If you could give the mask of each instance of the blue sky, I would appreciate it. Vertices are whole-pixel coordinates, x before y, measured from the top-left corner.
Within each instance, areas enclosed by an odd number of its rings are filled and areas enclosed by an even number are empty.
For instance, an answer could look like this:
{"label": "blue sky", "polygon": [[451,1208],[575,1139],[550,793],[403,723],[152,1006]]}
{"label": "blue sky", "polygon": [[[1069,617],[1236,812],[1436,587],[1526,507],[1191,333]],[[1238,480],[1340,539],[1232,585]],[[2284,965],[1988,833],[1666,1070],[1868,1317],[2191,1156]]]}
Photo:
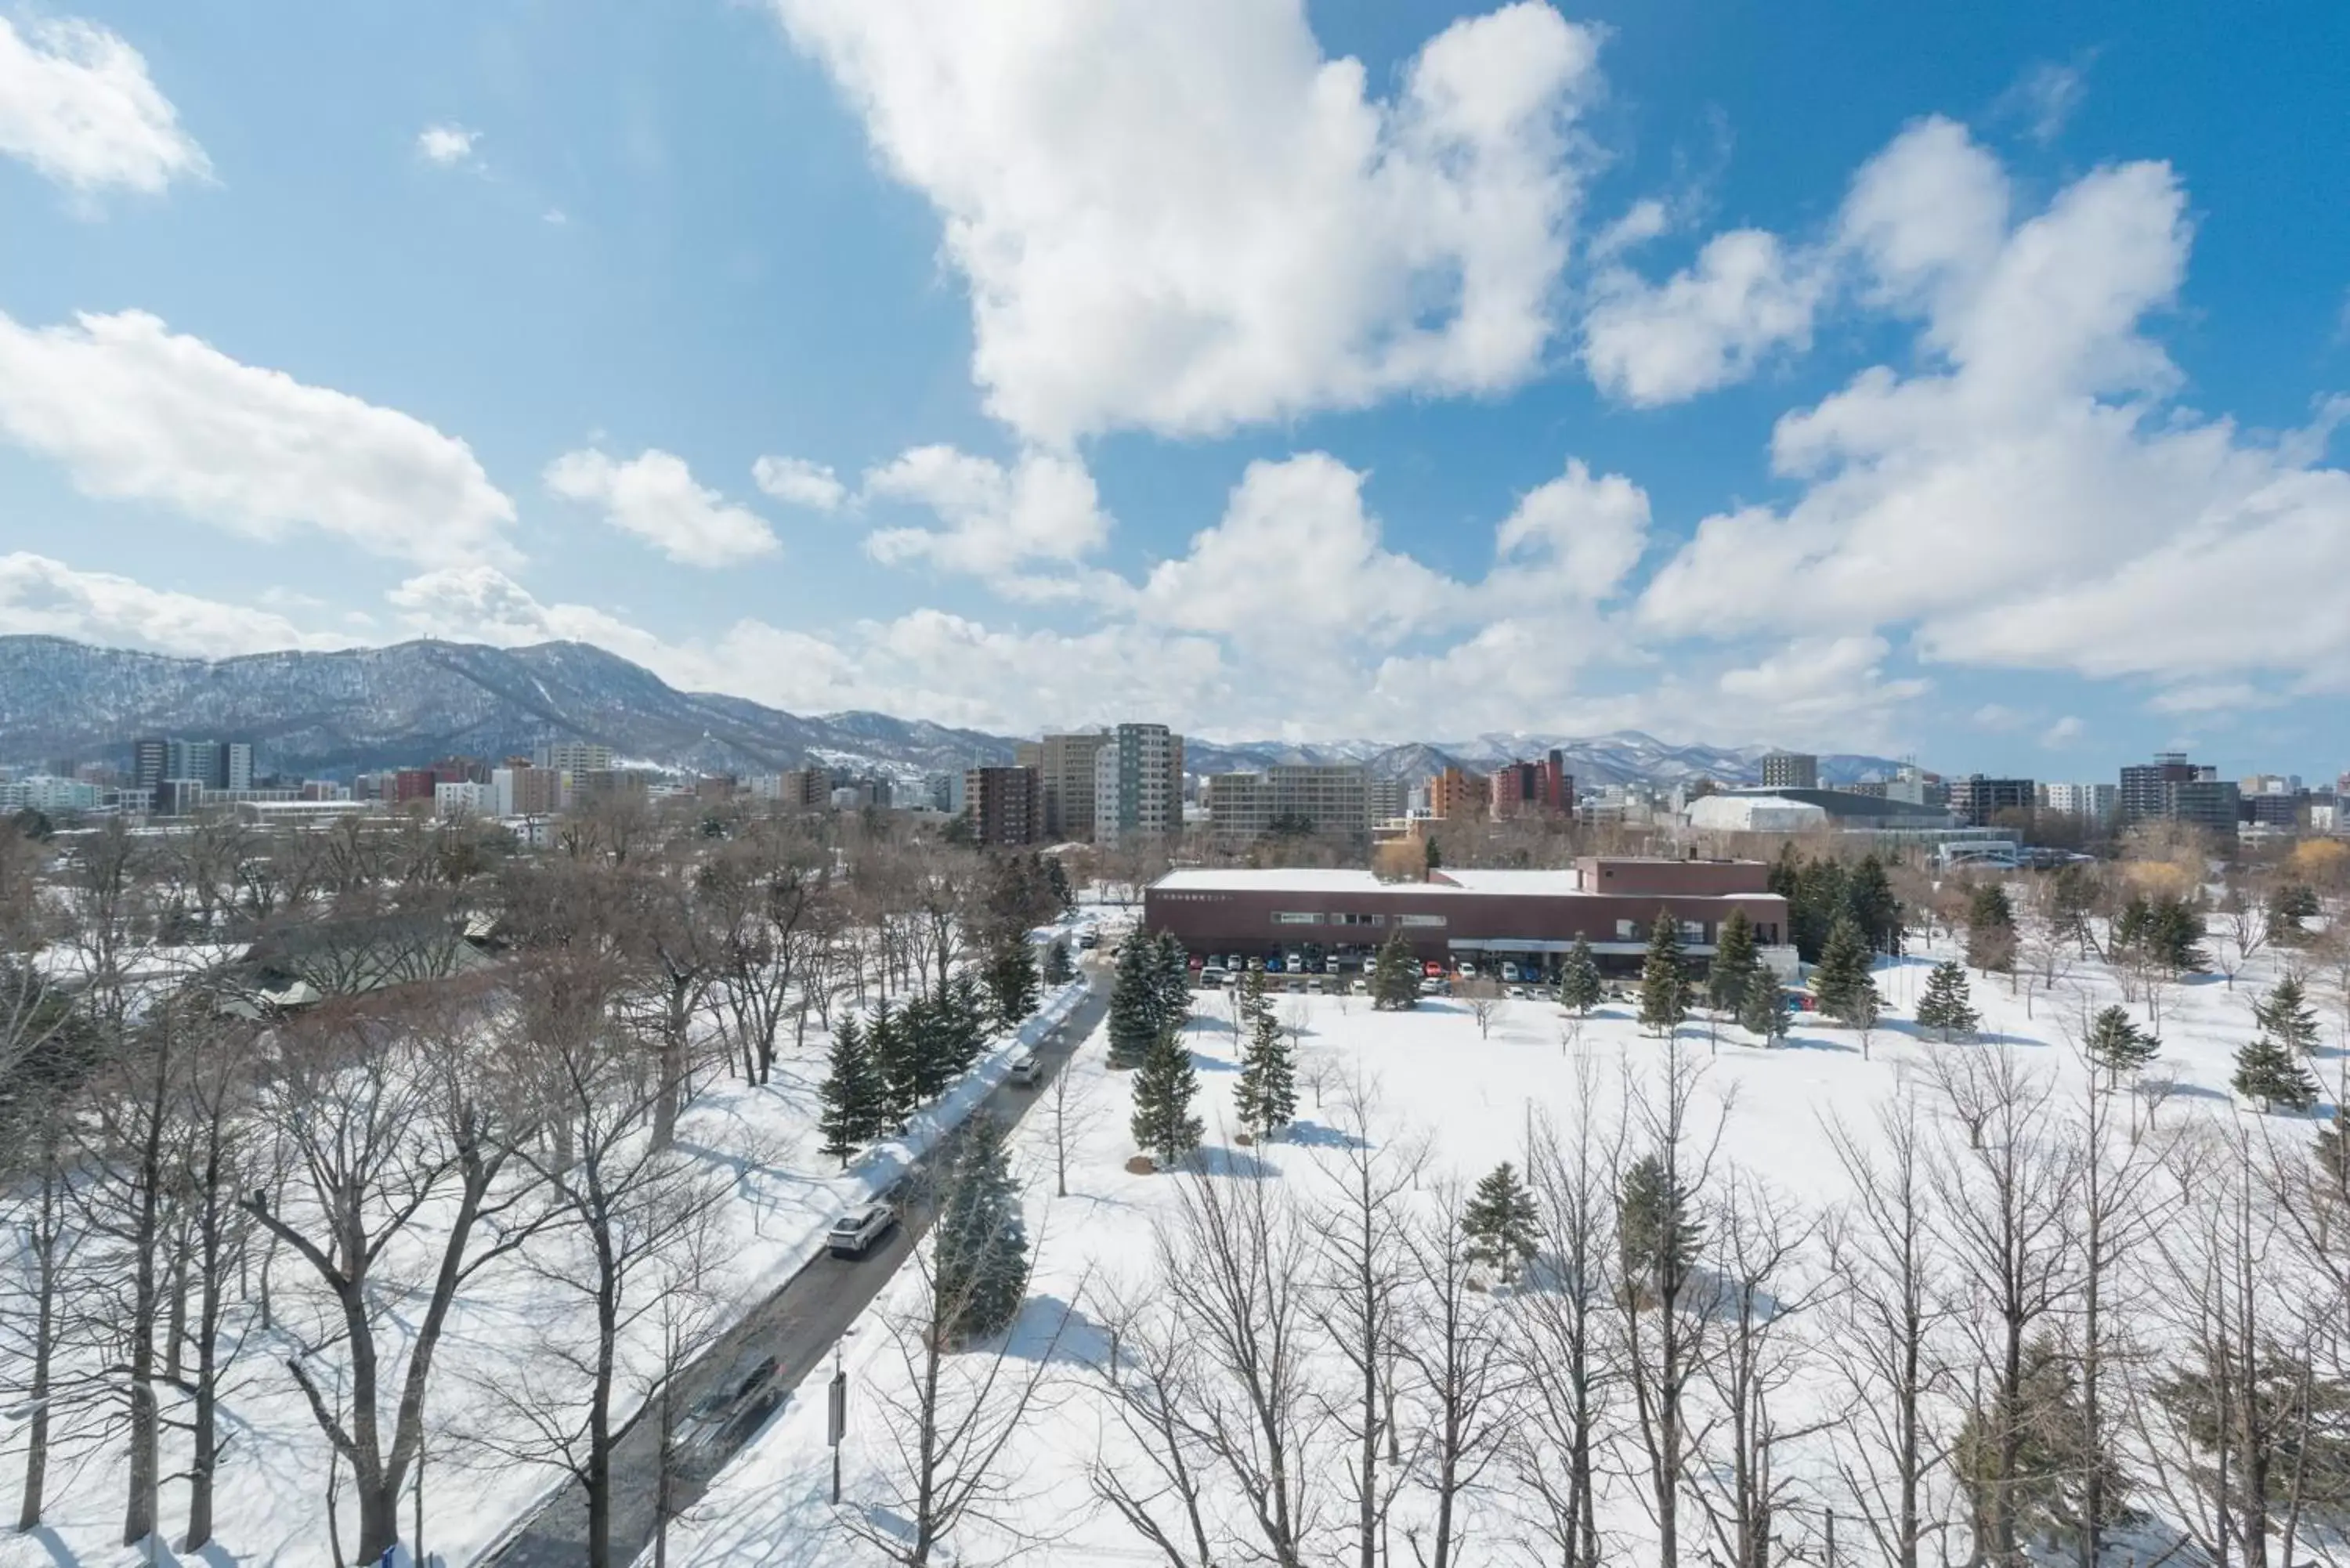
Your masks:
{"label": "blue sky", "polygon": [[2155,747],[2317,776],[2349,763],[2350,483],[2334,422],[2350,406],[2350,154],[2339,84],[2350,20],[2337,6],[1365,5],[1249,0],[877,0],[30,9],[0,4],[0,628],[210,655],[416,637],[600,642],[678,682],[813,711],[860,706],[1012,731],[1143,716],[1221,738],[1648,730],[1669,738],[1917,753],[1932,766],[2095,778]]}

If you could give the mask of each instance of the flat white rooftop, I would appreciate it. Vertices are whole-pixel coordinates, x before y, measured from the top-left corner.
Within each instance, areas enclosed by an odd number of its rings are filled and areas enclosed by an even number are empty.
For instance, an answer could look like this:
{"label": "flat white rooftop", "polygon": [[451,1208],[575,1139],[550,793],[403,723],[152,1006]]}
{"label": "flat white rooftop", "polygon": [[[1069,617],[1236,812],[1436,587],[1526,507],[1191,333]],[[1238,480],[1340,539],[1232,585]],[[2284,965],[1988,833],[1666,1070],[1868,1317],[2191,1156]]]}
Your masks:
{"label": "flat white rooftop", "polygon": [[1586,892],[1574,868],[1542,870],[1439,870],[1434,880],[1385,881],[1367,870],[1315,868],[1191,868],[1171,871],[1151,885],[1156,889],[1172,892],[1273,892],[1413,896],[1471,893],[1518,896],[1575,896]]}

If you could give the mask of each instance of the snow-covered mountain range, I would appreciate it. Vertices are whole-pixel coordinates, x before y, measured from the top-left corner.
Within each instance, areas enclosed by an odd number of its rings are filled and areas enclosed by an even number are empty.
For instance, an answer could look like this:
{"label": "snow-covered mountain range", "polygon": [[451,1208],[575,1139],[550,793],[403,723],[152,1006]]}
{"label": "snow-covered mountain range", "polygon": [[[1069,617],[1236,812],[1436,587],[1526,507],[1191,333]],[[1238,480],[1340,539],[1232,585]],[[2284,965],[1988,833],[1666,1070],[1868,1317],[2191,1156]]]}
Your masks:
{"label": "snow-covered mountain range", "polygon": [[[461,755],[504,757],[557,739],[608,744],[622,758],[710,771],[769,772],[820,762],[907,778],[1011,758],[1015,738],[863,711],[802,717],[733,696],[678,691],[639,666],[588,644],[561,642],[511,649],[429,640],[338,652],[274,652],[212,661],[91,647],[48,636],[0,636],[0,763],[24,765],[126,754],[135,737],[160,734],[251,740],[261,768],[326,775]],[[1752,782],[1764,749],[1670,744],[1635,732],[1589,738],[1495,732],[1455,742],[1186,742],[1186,768],[1195,773],[1248,770],[1276,763],[1361,763],[1379,776],[1421,777],[1451,763],[1475,770],[1560,749],[1581,786],[1701,777]],[[1848,781],[1895,768],[1887,758],[1823,755],[1823,780]]]}

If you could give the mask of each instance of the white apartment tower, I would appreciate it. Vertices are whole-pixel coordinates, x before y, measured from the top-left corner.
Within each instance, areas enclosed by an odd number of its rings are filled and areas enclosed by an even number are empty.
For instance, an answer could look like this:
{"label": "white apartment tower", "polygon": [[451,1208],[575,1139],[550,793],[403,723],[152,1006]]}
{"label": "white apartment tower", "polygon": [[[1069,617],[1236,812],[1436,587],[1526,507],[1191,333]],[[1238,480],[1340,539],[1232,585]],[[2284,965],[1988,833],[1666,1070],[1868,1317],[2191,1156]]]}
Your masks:
{"label": "white apartment tower", "polygon": [[1159,724],[1123,723],[1107,735],[1094,759],[1093,837],[1098,842],[1113,842],[1128,835],[1171,836],[1180,833],[1182,824],[1183,739]]}

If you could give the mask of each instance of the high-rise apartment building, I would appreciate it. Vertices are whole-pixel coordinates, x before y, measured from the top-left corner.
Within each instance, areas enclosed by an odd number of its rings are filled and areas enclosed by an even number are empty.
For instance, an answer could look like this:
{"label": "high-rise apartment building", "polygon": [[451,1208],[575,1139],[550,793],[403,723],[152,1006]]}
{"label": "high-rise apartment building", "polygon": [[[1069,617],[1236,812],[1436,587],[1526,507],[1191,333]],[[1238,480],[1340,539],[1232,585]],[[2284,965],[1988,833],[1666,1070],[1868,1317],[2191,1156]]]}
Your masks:
{"label": "high-rise apartment building", "polygon": [[1016,766],[982,766],[967,770],[965,777],[965,815],[978,842],[987,845],[1015,846],[1038,842],[1043,836],[1041,779],[1036,769]]}
{"label": "high-rise apartment building", "polygon": [[1449,766],[1430,778],[1428,788],[1430,815],[1443,820],[1467,820],[1484,815],[1491,805],[1491,782],[1485,775],[1471,773],[1457,766]]}
{"label": "high-rise apartment building", "polygon": [[2051,784],[2040,785],[2040,805],[2052,814],[2074,816],[2092,823],[2109,823],[2115,815],[2118,793],[2116,784],[2090,783],[2072,784]]}
{"label": "high-rise apartment building", "polygon": [[2192,763],[2183,753],[2159,753],[2150,763],[2122,767],[2117,793],[2117,815],[2125,822],[2161,818],[2185,822],[2220,836],[2233,836],[2240,820],[2240,791],[2236,782],[2219,780],[2215,766]]}
{"label": "high-rise apartment building", "polygon": [[1406,816],[1409,809],[1411,790],[1408,780],[1400,776],[1367,777],[1366,784],[1367,808],[1368,817],[1374,824],[1390,821]]}
{"label": "high-rise apartment building", "polygon": [[1523,815],[1571,815],[1575,805],[1573,775],[1565,772],[1563,752],[1554,749],[1541,761],[1513,761],[1497,769],[1491,778],[1491,813],[1496,818]]}
{"label": "high-rise apartment building", "polygon": [[1817,757],[1814,754],[1787,752],[1774,752],[1765,755],[1760,760],[1761,784],[1765,789],[1815,789],[1819,787]]}
{"label": "high-rise apartment building", "polygon": [[[1110,843],[1130,835],[1167,836],[1180,833],[1182,824],[1182,738],[1159,724],[1121,723],[1094,753],[1093,838]],[[1053,740],[1069,737],[1047,737],[1048,749]]]}
{"label": "high-rise apartment building", "polygon": [[1015,749],[1015,763],[1035,768],[1040,776],[1045,836],[1057,839],[1087,840],[1097,836],[1097,769],[1099,755],[1114,742],[1112,733],[1096,732],[1045,735],[1039,742],[1020,743]]}
{"label": "high-rise apartment building", "polygon": [[577,742],[549,742],[538,749],[535,760],[536,765],[558,772],[566,772],[577,774],[610,771],[614,765],[614,753],[609,746]]}
{"label": "high-rise apartment building", "polygon": [[1978,774],[1950,780],[1949,809],[1969,826],[1990,826],[2000,812],[2012,810],[2028,812],[2036,808],[2038,797],[2033,780],[2016,778],[1991,778]]}
{"label": "high-rise apartment building", "polygon": [[1370,827],[1369,779],[1364,768],[1351,764],[1312,765],[1274,764],[1259,773],[1214,774],[1206,781],[1204,792],[1211,833],[1220,839],[1237,842],[1255,838],[1277,827],[1357,838],[1367,836]]}

